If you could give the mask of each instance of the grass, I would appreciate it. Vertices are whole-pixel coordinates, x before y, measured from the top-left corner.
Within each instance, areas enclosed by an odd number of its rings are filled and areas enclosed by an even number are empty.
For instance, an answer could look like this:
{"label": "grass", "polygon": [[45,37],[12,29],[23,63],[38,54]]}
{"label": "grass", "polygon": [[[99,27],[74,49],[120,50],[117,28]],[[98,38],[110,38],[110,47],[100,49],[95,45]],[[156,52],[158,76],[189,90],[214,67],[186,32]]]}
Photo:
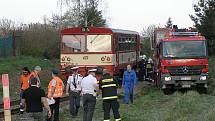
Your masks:
{"label": "grass", "polygon": [[11,74],[21,70],[24,66],[28,66],[30,70],[31,69],[32,70],[35,66],[40,65],[43,69],[51,67],[55,66],[54,65],[50,60],[46,60],[38,58],[29,57],[25,56],[20,56],[22,57],[15,57],[0,59],[0,74],[4,73],[8,73]]}
{"label": "grass", "polygon": [[[201,95],[194,91],[190,91],[186,93],[183,94],[179,92],[176,92],[175,94],[168,96],[163,94],[160,90],[152,88],[147,91],[146,90],[142,90],[147,92],[143,93],[142,93],[137,96],[133,105],[126,105],[122,103],[122,100],[120,100],[120,107],[121,117],[123,121],[215,121],[214,110],[215,112],[215,97],[213,96],[205,95]],[[62,110],[61,116],[61,120],[64,121],[71,121],[69,120],[77,121],[81,121],[83,112],[82,114],[83,109],[81,107],[81,110],[80,115],[76,118],[72,118],[69,114],[68,106]],[[94,115],[94,121],[101,121],[103,118],[102,104],[101,100],[97,102],[97,103]]]}

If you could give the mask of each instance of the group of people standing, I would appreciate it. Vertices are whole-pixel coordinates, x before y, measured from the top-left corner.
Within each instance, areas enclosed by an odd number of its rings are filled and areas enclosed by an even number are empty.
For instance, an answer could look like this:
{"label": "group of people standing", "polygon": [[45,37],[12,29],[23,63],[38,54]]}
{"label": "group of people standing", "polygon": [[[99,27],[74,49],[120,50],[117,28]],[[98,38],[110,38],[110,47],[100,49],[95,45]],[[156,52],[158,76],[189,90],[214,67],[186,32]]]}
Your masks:
{"label": "group of people standing", "polygon": [[[92,121],[97,99],[98,94],[101,90],[102,95],[104,115],[104,121],[110,121],[110,111],[112,110],[114,115],[115,121],[121,121],[119,110],[118,94],[117,93],[118,81],[112,76],[110,74],[107,70],[103,69],[99,72],[97,68],[88,70],[88,75],[84,78],[79,72],[79,67],[71,67],[72,72],[68,78],[66,88],[66,93],[70,98],[70,113],[74,118],[78,115],[80,104],[81,97],[83,97],[83,121]],[[42,104],[47,109],[47,113],[46,120],[51,121],[53,114],[54,121],[59,121],[59,111],[60,99],[63,94],[64,85],[62,80],[58,77],[59,71],[58,69],[52,69],[52,78],[49,82],[47,96],[41,87],[39,75],[41,69],[38,65],[31,73],[27,68],[23,68],[23,73],[20,79],[21,83],[21,109],[25,109],[23,108],[26,107],[27,116],[32,117],[39,120],[43,120],[41,114],[43,111]],[[133,96],[134,90],[137,80],[135,71],[131,69],[131,65],[128,65],[123,75],[122,86],[124,89],[124,100],[125,104],[133,103]],[[96,75],[97,75],[101,78],[97,80]],[[36,74],[30,74],[34,72]],[[54,102],[51,101],[54,100]]]}
{"label": "group of people standing", "polygon": [[[46,121],[52,121],[52,116],[54,117],[53,121],[59,121],[59,112],[60,98],[62,97],[63,93],[64,85],[62,80],[58,77],[59,71],[58,69],[53,69],[52,72],[52,78],[49,83],[48,87],[47,96],[41,86],[41,81],[39,75],[41,71],[41,67],[37,65],[31,73],[27,67],[22,68],[22,73],[20,77],[21,88],[20,91],[21,102],[20,105],[20,113],[23,114],[25,108],[26,112],[22,117],[21,115],[21,120],[32,121],[42,121],[46,119]],[[43,117],[45,117],[43,111],[43,106],[47,109],[47,113],[46,118]],[[49,103],[49,100],[54,100],[54,103]]]}
{"label": "group of people standing", "polygon": [[[104,121],[109,121],[110,119],[110,111],[112,108],[114,115],[114,117],[116,121],[120,121],[119,106],[117,94],[117,84],[113,77],[111,76],[107,73],[105,73],[106,71],[99,73],[97,73],[99,71],[96,69],[92,69],[88,71],[88,76],[84,77],[80,76],[82,75],[78,73],[78,67],[72,67],[72,72],[68,79],[66,89],[66,94],[70,96],[70,114],[74,117],[78,115],[78,111],[80,106],[80,101],[81,95],[83,98],[83,121],[92,121],[95,108],[96,105],[97,95],[100,89],[102,92],[103,105],[104,115]],[[98,74],[103,77],[98,81],[95,74]]]}

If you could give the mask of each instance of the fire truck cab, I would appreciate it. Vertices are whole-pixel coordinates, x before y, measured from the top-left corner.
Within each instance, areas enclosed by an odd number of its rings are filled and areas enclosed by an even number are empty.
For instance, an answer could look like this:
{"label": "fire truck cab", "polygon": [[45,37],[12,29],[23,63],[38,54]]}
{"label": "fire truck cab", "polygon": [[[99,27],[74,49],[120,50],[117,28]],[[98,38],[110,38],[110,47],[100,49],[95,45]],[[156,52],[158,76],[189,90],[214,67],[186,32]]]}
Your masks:
{"label": "fire truck cab", "polygon": [[179,29],[175,30],[167,29],[156,29],[154,37],[155,38],[154,42],[154,57],[155,67],[154,69],[156,77],[155,81],[156,85],[160,87],[165,93],[169,93],[176,89],[189,88],[196,88],[199,92],[206,93],[207,89],[208,67],[207,47],[207,43],[206,39],[197,32],[190,31],[186,29]]}

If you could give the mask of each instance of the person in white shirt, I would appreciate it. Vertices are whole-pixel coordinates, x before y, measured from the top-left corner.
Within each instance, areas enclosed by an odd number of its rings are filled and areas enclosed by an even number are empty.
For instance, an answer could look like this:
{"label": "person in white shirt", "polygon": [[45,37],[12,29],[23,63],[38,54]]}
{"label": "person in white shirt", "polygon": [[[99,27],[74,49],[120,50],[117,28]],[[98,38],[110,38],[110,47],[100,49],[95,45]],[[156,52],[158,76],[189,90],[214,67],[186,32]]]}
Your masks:
{"label": "person in white shirt", "polygon": [[79,67],[75,67],[71,68],[71,69],[73,73],[73,74],[70,75],[67,82],[66,93],[66,94],[70,96],[70,114],[74,117],[78,115],[78,111],[80,107],[80,100],[81,86],[81,82],[83,77],[78,73],[78,71]]}
{"label": "person in white shirt", "polygon": [[84,108],[83,121],[92,121],[93,115],[95,109],[96,101],[96,93],[99,89],[97,82],[97,78],[96,80],[95,75],[96,69],[92,69],[90,70],[89,71],[89,75],[84,78],[83,79],[81,83],[82,92],[81,92],[83,96],[83,106]]}

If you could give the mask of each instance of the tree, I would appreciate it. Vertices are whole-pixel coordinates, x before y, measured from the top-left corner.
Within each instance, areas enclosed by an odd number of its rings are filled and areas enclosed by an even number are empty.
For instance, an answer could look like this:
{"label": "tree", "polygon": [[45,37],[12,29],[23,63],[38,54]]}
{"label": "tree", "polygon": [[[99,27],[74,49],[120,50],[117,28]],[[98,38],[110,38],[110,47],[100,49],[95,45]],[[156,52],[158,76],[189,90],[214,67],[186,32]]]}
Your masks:
{"label": "tree", "polygon": [[0,19],[0,35],[3,36],[8,36],[13,28],[14,30],[15,28],[15,22],[9,19],[3,18],[4,19]]}
{"label": "tree", "polygon": [[170,28],[171,29],[173,25],[172,18],[170,16],[167,21],[165,26],[166,28]]}
{"label": "tree", "polygon": [[[59,21],[62,23],[60,23],[63,28],[68,27],[80,26],[84,26],[85,24],[89,25],[98,26],[96,27],[101,27],[106,25],[106,21],[103,17],[102,12],[103,11],[98,9],[99,5],[103,2],[100,0],[59,0],[59,4],[66,7],[66,12],[60,17],[56,17],[61,20]],[[87,24],[86,22],[85,20],[87,20]],[[53,22],[56,23],[56,22],[57,21]]]}
{"label": "tree", "polygon": [[142,44],[141,49],[141,55],[143,54],[147,56],[148,57],[152,57],[151,43],[153,35],[154,29],[157,27],[154,25],[149,25],[148,27],[144,28],[143,29],[141,33],[141,37],[142,35],[141,40],[141,46]]}
{"label": "tree", "polygon": [[84,9],[83,13],[82,11],[80,18],[81,16],[80,21],[81,19],[80,24],[82,26],[86,25],[85,24],[85,19],[87,19],[87,23],[88,25],[92,25],[98,27],[104,27],[106,25],[106,21],[103,17],[102,12],[101,10],[98,10],[99,0],[89,0],[88,4],[87,2],[88,6],[87,4],[88,7]]}
{"label": "tree", "polygon": [[195,15],[190,15],[191,20],[194,22],[195,26],[198,30],[200,32],[208,39],[208,43],[209,55],[215,55],[215,53],[213,52],[215,49],[215,0],[199,0],[194,6]]}

